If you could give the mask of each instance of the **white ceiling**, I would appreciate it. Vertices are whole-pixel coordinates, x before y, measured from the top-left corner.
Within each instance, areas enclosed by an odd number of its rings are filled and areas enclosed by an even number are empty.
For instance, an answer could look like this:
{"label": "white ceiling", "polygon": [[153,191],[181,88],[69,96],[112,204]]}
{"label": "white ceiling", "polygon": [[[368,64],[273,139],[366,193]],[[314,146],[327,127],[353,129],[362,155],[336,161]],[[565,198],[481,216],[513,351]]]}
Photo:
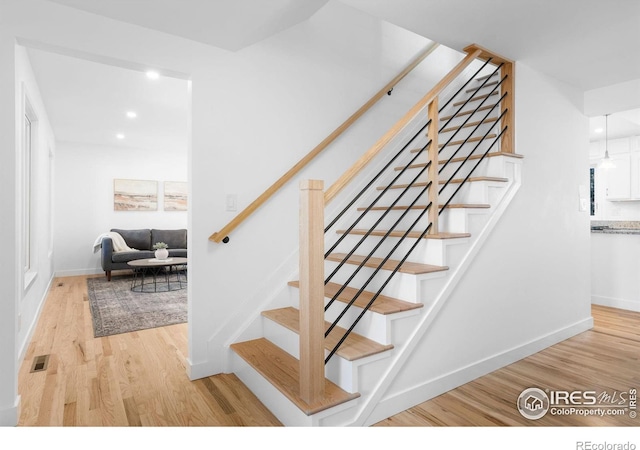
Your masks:
{"label": "white ceiling", "polygon": [[517,60],[553,77],[585,90],[589,90],[640,78],[640,55],[637,48],[640,43],[640,1],[635,0],[387,0],[340,0],[347,4],[459,51],[470,43],[476,43],[513,60]]}
{"label": "white ceiling", "polygon": [[[458,50],[474,42],[580,88],[586,90],[640,78],[640,58],[637,47],[640,42],[640,0],[435,0],[339,0],[343,3]],[[61,141],[99,142],[105,144],[154,149],[186,148],[188,111],[187,81],[164,77],[152,83],[138,72],[31,49],[29,54],[57,139]],[[233,51],[238,50],[305,20],[326,4],[327,0],[48,0],[55,3]],[[625,124],[637,134],[638,121],[624,119]],[[134,122],[126,118],[125,112],[135,109],[139,116]],[[610,116],[609,136],[615,135],[616,120]],[[114,136],[121,131],[127,138],[119,142]]]}
{"label": "white ceiling", "polygon": [[327,0],[136,0],[48,0],[57,3],[121,21],[164,32],[228,50],[235,51],[259,41],[307,19],[329,1]]}
{"label": "white ceiling", "polygon": [[[187,81],[168,77],[150,81],[143,72],[125,69],[29,48],[28,53],[47,112],[57,140],[109,146],[121,146],[160,151],[186,151],[188,135],[189,99]],[[134,120],[125,115],[129,110],[138,113]],[[121,140],[115,136],[121,132],[126,137]]]}
{"label": "white ceiling", "polygon": [[590,118],[590,141],[599,141],[608,138],[609,140],[631,136],[640,136],[640,109],[611,113],[605,121],[605,116],[594,117]]}

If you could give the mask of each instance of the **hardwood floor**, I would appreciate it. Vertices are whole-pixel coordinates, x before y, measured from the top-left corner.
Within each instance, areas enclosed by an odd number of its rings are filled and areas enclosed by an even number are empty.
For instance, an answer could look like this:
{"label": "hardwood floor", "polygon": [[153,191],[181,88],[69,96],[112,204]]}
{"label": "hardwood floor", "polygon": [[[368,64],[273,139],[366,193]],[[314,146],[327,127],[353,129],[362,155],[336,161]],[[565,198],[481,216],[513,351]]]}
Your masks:
{"label": "hardwood floor", "polygon": [[[268,426],[281,424],[234,375],[219,375],[190,382],[186,374],[187,338],[187,324],[181,324],[94,339],[87,297],[86,277],[64,277],[54,281],[19,375],[19,391],[21,398],[20,426]],[[46,372],[30,373],[34,356],[51,354]]]}
{"label": "hardwood floor", "polygon": [[631,418],[628,410],[624,416],[607,416],[553,415],[549,412],[539,420],[530,420],[522,416],[516,408],[517,398],[523,390],[532,387],[543,389],[572,391],[576,390],[606,392],[613,397],[613,393],[629,392],[632,387],[640,391],[640,313],[592,305],[594,328],[533,355],[382,421],[376,426],[540,426],[547,427],[572,426],[640,426],[640,418]]}
{"label": "hardwood floor", "polygon": [[[86,277],[65,277],[54,281],[19,374],[19,392],[21,396],[20,426],[144,426],[186,427],[191,426],[281,426],[279,422],[234,375],[218,375],[190,382],[186,374],[187,326],[183,324],[94,339],[87,298]],[[520,415],[515,406],[516,399],[523,389],[536,386],[549,389],[625,391],[632,387],[640,388],[640,313],[593,306],[595,328],[376,424],[382,427],[418,426],[594,426],[640,425],[640,419],[630,419],[628,415],[617,417],[546,416],[536,421],[527,420]],[[35,356],[50,355],[46,370],[30,373]]]}

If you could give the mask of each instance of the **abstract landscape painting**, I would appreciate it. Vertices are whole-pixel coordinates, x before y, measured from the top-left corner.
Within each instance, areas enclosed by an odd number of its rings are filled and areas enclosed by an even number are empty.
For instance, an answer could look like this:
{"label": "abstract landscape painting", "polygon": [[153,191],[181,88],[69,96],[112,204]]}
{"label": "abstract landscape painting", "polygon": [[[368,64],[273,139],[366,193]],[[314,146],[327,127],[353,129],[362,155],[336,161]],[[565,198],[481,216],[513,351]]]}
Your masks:
{"label": "abstract landscape painting", "polygon": [[187,182],[172,182],[168,181],[164,183],[164,211],[187,211]]}
{"label": "abstract landscape painting", "polygon": [[158,202],[157,197],[158,185],[157,181],[114,179],[114,211],[156,211],[158,208]]}

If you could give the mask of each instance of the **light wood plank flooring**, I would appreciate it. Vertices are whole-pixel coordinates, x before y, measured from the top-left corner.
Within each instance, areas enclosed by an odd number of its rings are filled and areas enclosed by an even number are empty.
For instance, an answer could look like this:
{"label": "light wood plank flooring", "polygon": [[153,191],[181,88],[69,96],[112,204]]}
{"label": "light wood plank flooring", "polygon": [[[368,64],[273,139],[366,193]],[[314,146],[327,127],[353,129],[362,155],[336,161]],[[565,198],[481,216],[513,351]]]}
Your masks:
{"label": "light wood plank flooring", "polygon": [[[219,375],[190,382],[186,374],[187,340],[187,324],[182,324],[99,338],[94,338],[86,288],[86,277],[64,277],[54,281],[19,375],[19,392],[21,396],[21,412],[18,426],[277,426],[282,425],[234,375]],[[51,354],[47,371],[30,373],[34,356]]]}
{"label": "light wood plank flooring", "polygon": [[376,426],[540,426],[547,427],[570,426],[640,426],[640,418],[631,419],[628,415],[603,417],[570,415],[554,416],[549,413],[537,420],[527,420],[516,409],[517,398],[523,390],[532,387],[554,390],[586,390],[600,392],[627,392],[632,388],[640,390],[640,313],[592,305],[594,328],[533,355],[380,422]]}
{"label": "light wood plank flooring", "polygon": [[[234,375],[218,375],[191,382],[186,375],[185,362],[187,354],[187,325],[183,324],[94,339],[87,299],[86,277],[64,277],[54,281],[19,375],[21,402],[20,426],[281,426],[279,422]],[[515,408],[516,398],[523,389],[534,386],[548,386],[552,389],[598,389],[625,391],[632,387],[640,387],[640,314],[594,306],[593,311],[596,326],[591,330],[376,424],[380,426],[491,426],[530,425],[553,426],[608,425],[640,425],[640,419],[633,420],[628,417],[545,417],[537,421],[525,420]],[[34,357],[51,354],[46,371],[30,373]]]}

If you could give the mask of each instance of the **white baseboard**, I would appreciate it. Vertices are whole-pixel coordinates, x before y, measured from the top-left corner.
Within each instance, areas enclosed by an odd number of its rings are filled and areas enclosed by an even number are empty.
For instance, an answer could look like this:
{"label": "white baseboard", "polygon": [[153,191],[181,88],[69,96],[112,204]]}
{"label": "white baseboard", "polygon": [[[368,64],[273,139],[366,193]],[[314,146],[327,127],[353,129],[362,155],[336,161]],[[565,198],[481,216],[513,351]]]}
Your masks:
{"label": "white baseboard", "polygon": [[455,371],[415,386],[404,391],[382,399],[375,408],[371,415],[365,420],[365,426],[369,426],[387,418],[440,395],[453,389],[529,356],[592,328],[594,319],[590,317],[561,329],[538,338],[522,345],[484,359]]}
{"label": "white baseboard", "polygon": [[640,312],[640,300],[631,300],[615,298],[593,295],[592,295],[591,299],[591,303],[593,304],[610,307],[632,311],[636,312]]}
{"label": "white baseboard", "polygon": [[0,427],[13,427],[17,426],[19,417],[20,404],[21,400],[20,396],[18,395],[15,400],[14,405],[8,408],[0,409]]}
{"label": "white baseboard", "polygon": [[99,268],[92,268],[88,269],[82,269],[64,270],[56,271],[54,277],[65,277],[76,276],[87,275],[104,274],[104,271]]}

